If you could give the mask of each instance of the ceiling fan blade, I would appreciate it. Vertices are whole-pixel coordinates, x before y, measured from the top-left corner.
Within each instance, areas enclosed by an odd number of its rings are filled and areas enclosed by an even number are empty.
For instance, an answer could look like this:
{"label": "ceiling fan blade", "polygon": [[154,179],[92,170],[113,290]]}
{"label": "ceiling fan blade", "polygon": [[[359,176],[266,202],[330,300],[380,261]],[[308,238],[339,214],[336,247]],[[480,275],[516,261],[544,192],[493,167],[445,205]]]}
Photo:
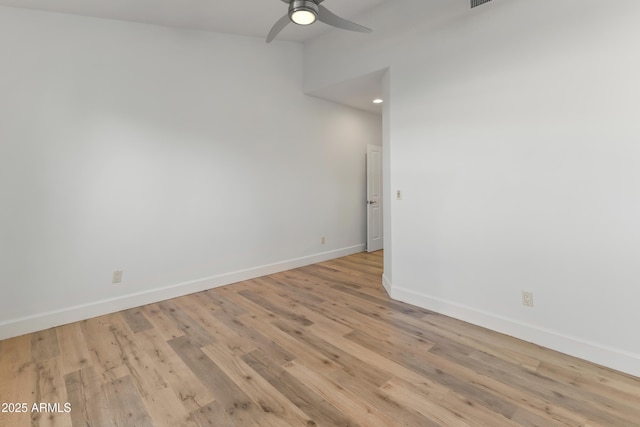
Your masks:
{"label": "ceiling fan blade", "polygon": [[347,30],[360,32],[367,33],[371,32],[372,30],[368,28],[352,22],[338,16],[329,11],[325,6],[319,5],[318,19],[322,22],[335,27]]}
{"label": "ceiling fan blade", "polygon": [[269,43],[289,24],[290,20],[289,16],[285,15],[276,22],[270,31],[267,37],[266,42]]}

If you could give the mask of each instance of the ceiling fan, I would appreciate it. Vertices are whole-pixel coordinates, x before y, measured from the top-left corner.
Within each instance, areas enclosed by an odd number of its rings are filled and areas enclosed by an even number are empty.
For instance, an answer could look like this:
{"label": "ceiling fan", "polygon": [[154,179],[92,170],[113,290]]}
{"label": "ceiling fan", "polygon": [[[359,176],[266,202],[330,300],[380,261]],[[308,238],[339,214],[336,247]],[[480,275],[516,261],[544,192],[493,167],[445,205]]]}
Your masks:
{"label": "ceiling fan", "polygon": [[316,20],[335,27],[347,30],[367,33],[373,31],[368,28],[349,21],[334,14],[321,4],[325,0],[280,0],[283,2],[289,4],[289,9],[288,13],[277,21],[269,33],[266,41],[269,43],[291,22],[300,25],[308,25],[313,24]]}

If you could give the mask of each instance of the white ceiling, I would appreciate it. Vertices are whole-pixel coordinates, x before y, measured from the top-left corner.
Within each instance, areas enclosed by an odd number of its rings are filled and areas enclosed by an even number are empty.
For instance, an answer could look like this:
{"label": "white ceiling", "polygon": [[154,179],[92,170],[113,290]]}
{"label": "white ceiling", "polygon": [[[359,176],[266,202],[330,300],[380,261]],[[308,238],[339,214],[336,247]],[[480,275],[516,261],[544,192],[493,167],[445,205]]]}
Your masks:
{"label": "white ceiling", "polygon": [[[254,37],[265,38],[274,23],[288,12],[288,5],[280,0],[0,0],[0,6],[16,7],[100,18],[137,22],[178,28],[236,34]],[[325,91],[314,92],[316,96],[364,110],[381,114],[381,107],[372,105],[372,98],[379,96],[381,78],[378,74],[348,81],[339,88],[329,88]],[[385,1],[386,0],[328,0],[323,4],[334,13],[347,19],[357,21],[359,15]],[[303,42],[331,30],[331,26],[318,22],[305,28],[290,23],[279,35],[276,40]]]}
{"label": "white ceiling", "polygon": [[[173,27],[235,34],[259,37],[265,37],[275,22],[287,13],[288,5],[280,0],[0,0],[0,5],[103,18],[154,24]],[[376,6],[386,0],[328,0],[323,4],[337,15],[352,20],[365,11]],[[302,42],[325,32],[332,28],[319,22],[308,27],[302,27],[291,24],[278,36],[278,40],[285,40]]]}

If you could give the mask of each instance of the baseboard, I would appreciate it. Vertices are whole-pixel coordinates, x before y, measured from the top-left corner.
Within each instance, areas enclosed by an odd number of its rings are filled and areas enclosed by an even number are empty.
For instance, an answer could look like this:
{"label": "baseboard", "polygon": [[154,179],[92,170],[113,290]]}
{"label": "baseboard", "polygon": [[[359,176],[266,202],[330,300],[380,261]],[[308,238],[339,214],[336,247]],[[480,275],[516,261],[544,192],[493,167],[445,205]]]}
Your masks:
{"label": "baseboard", "polygon": [[382,283],[383,287],[386,291],[389,296],[391,297],[391,292],[392,290],[391,283],[385,273],[382,276]]}
{"label": "baseboard", "polygon": [[186,295],[226,285],[304,266],[346,256],[364,251],[365,244],[353,246],[292,259],[270,264],[181,283],[166,287],[94,302],[82,305],[65,308],[40,314],[11,319],[0,322],[0,340],[9,338],[103,315]]}
{"label": "baseboard", "polygon": [[393,299],[408,303],[476,325],[483,327],[576,357],[635,376],[640,377],[640,355],[627,352],[596,343],[573,337],[508,318],[449,301],[423,294],[387,283],[385,287]]}

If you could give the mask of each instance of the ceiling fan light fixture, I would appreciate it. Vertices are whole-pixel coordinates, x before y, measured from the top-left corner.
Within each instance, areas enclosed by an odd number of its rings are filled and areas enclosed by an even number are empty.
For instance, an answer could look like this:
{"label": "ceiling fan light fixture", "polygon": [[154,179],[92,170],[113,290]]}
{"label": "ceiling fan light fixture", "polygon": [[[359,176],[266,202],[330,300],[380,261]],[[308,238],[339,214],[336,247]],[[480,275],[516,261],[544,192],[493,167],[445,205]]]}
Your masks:
{"label": "ceiling fan light fixture", "polygon": [[266,42],[269,43],[288,25],[293,22],[298,25],[307,26],[312,24],[317,21],[321,21],[323,23],[336,28],[364,33],[371,33],[371,29],[347,20],[334,14],[321,4],[325,0],[279,0],[282,2],[288,4],[288,13],[276,21],[267,35]]}
{"label": "ceiling fan light fixture", "polygon": [[301,25],[308,25],[313,24],[317,20],[318,16],[318,6],[314,1],[308,0],[292,0],[290,4],[289,13],[290,20],[296,24]]}

